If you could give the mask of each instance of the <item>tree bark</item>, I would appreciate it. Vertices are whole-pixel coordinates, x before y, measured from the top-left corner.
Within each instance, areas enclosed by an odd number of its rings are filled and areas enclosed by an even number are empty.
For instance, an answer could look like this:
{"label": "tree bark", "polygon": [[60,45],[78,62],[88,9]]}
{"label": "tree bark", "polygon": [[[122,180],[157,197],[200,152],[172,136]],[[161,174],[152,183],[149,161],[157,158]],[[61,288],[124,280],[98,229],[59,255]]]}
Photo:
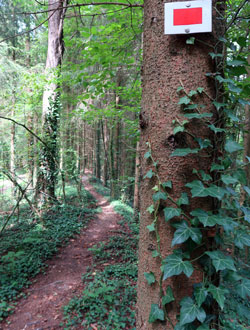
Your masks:
{"label": "tree bark", "polygon": [[[213,33],[206,33],[195,35],[195,45],[190,45],[185,42],[191,36],[183,35],[164,35],[163,27],[164,15],[164,7],[162,2],[154,0],[145,0],[144,9],[144,26],[142,82],[143,91],[142,96],[142,108],[140,116],[141,137],[140,142],[140,157],[142,177],[152,168],[152,164],[144,156],[148,149],[148,142],[151,146],[151,150],[154,160],[158,162],[158,174],[162,182],[172,181],[171,197],[176,201],[180,196],[182,192],[189,192],[184,185],[198,178],[193,175],[193,169],[208,171],[213,160],[212,155],[208,154],[206,149],[201,154],[183,157],[170,157],[171,153],[177,148],[196,148],[196,144],[190,136],[182,132],[175,135],[173,131],[173,120],[183,121],[181,108],[178,104],[180,97],[177,92],[177,88],[183,85],[187,93],[200,87],[204,88],[207,94],[213,99],[216,94],[214,82],[206,77],[205,73],[214,71],[214,63],[209,54],[217,42],[217,38],[222,30],[221,21],[214,19],[217,11],[213,10]],[[144,276],[144,272],[154,272],[158,284],[161,276],[160,268],[161,264],[159,258],[152,258],[152,250],[156,250],[156,239],[154,233],[150,233],[146,227],[152,223],[154,217],[146,210],[152,203],[153,187],[157,184],[156,176],[151,179],[145,179],[141,182],[140,193],[140,226],[138,288],[137,305],[138,310],[137,319],[137,330],[148,330],[155,329],[159,330],[172,329],[171,323],[175,325],[179,311],[179,302],[184,296],[191,295],[193,282],[202,282],[202,271],[196,270],[189,279],[184,275],[170,278],[163,282],[163,291],[169,284],[172,288],[176,299],[172,304],[168,315],[171,321],[148,323],[152,303],[160,304],[159,284],[148,285]],[[165,220],[162,209],[166,206],[173,206],[169,201],[160,205],[158,229],[160,237],[160,248],[163,258],[173,253],[171,242],[173,238],[174,230]],[[189,132],[202,139],[214,140],[213,132],[199,120],[192,120],[187,127]],[[205,210],[212,210],[214,206],[213,198],[194,198],[185,211],[189,212],[196,208],[201,208]],[[215,121],[217,117],[216,110],[207,96],[203,94],[196,101],[205,104],[205,112],[211,112]],[[217,5],[220,1],[213,0],[213,6]]]}

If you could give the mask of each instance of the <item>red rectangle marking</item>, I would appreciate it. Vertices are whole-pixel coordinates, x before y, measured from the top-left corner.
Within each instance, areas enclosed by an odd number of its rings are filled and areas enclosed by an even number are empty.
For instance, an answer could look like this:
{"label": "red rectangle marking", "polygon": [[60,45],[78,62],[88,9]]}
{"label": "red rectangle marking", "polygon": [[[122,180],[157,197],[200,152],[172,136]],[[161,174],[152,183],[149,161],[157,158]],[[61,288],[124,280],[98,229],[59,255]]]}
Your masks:
{"label": "red rectangle marking", "polygon": [[202,24],[202,7],[198,7],[198,8],[176,9],[174,9],[173,14],[173,24],[174,26],[181,25],[185,25]]}

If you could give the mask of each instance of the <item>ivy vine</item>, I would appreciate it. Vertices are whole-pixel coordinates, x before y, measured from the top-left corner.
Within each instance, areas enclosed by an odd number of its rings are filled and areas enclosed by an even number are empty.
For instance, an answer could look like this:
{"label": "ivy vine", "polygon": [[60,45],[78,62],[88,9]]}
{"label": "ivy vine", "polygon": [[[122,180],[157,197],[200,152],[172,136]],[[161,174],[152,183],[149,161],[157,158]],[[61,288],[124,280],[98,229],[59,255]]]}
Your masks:
{"label": "ivy vine", "polygon": [[[244,74],[245,68],[248,64],[244,58],[232,54],[230,58],[228,56],[224,75],[218,73],[208,73],[207,76],[216,81],[218,88],[225,91],[223,101],[211,98],[202,87],[187,92],[182,83],[177,92],[181,94],[178,104],[182,110],[184,119],[181,123],[178,119],[173,122],[175,135],[181,132],[191,133],[187,131],[186,125],[194,119],[200,120],[208,126],[219,139],[223,139],[226,131],[230,130],[227,139],[220,145],[224,149],[211,166],[210,173],[206,173],[202,170],[192,169],[196,179],[184,185],[189,189],[189,193],[183,192],[177,201],[171,197],[172,181],[163,182],[158,173],[158,163],[154,156],[150,142],[147,142],[147,151],[143,157],[152,165],[143,178],[150,180],[154,178],[157,183],[153,188],[152,203],[146,210],[152,215],[152,223],[146,227],[156,238],[156,248],[152,253],[152,258],[161,258],[161,274],[159,282],[160,291],[159,304],[155,303],[151,305],[151,311],[149,317],[149,323],[168,320],[174,330],[184,330],[191,329],[204,330],[226,324],[222,317],[226,299],[233,287],[234,293],[243,299],[250,295],[250,281],[247,275],[247,264],[243,262],[241,258],[236,258],[233,252],[235,248],[242,250],[250,245],[249,225],[250,221],[250,210],[248,204],[250,197],[250,189],[247,185],[244,167],[249,166],[250,158],[242,159],[242,145],[236,141],[233,132],[235,126],[242,130],[241,120],[237,117],[235,109],[239,106],[250,104],[245,97],[243,84],[234,77]],[[179,323],[174,326],[168,316],[168,305],[175,300],[172,288],[168,286],[166,290],[162,289],[164,280],[184,273],[189,278],[194,272],[194,264],[197,260],[202,265],[205,275],[203,281],[194,285],[192,296],[183,298],[180,303]],[[161,255],[160,238],[157,225],[160,205],[162,205],[162,201],[168,201],[170,206],[163,208],[165,221],[175,228],[174,236],[171,245],[173,247],[191,240],[194,246],[199,247],[203,244],[208,231],[214,231],[214,245],[208,249],[200,249],[200,255],[193,260],[187,246],[174,249],[172,254],[165,258]],[[189,205],[191,198],[205,198],[209,196],[218,201],[219,207],[213,211],[208,211],[198,208],[187,214],[182,206]],[[213,147],[213,141],[193,136],[198,148],[176,148],[170,157],[185,157],[191,154],[198,154],[201,150]],[[226,126],[218,125],[211,121],[212,114],[203,111],[204,105],[193,102],[201,95],[209,97],[217,112],[219,118],[217,124],[221,123],[220,119],[222,118]],[[157,282],[154,272],[144,273],[148,286]],[[209,54],[213,60],[224,59],[224,54],[215,52]],[[211,307],[215,303],[219,310],[211,315]],[[225,47],[231,47],[224,38],[219,38]],[[245,197],[242,202],[242,190]]]}

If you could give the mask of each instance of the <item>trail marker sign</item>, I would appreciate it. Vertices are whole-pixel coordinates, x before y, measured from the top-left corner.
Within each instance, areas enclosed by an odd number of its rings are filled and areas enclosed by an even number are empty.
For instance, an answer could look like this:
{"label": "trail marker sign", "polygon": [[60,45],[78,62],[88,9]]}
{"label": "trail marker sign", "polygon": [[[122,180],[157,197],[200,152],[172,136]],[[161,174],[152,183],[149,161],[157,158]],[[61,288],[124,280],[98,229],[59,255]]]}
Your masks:
{"label": "trail marker sign", "polygon": [[188,34],[193,33],[212,32],[212,0],[201,0],[197,1],[172,2],[163,4],[165,5],[164,12],[165,10],[164,29],[165,34]]}

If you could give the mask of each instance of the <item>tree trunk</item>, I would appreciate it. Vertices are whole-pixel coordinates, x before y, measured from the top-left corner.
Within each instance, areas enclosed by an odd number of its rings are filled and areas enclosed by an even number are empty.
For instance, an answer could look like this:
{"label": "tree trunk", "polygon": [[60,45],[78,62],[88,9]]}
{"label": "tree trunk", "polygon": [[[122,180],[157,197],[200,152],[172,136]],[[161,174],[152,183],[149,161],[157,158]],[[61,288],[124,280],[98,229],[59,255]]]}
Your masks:
{"label": "tree trunk", "polygon": [[101,179],[101,146],[100,142],[101,142],[100,120],[98,120],[96,126],[96,177],[99,179]]}
{"label": "tree trunk", "polygon": [[139,167],[140,163],[139,152],[139,142],[137,142],[136,148],[136,152],[135,169],[135,175],[134,192],[134,204],[133,202],[134,212],[137,214],[139,211],[139,172],[140,174]]}
{"label": "tree trunk", "polygon": [[37,184],[37,195],[41,204],[50,204],[56,201],[55,188],[59,168],[58,161],[58,146],[57,148],[58,121],[60,114],[60,97],[58,89],[58,80],[60,76],[60,69],[64,52],[63,37],[63,23],[66,10],[61,8],[66,6],[68,2],[67,0],[49,0],[48,10],[56,10],[53,12],[49,12],[48,35],[48,46],[46,67],[48,78],[52,81],[47,87],[43,95],[43,139],[46,143],[48,147],[42,147],[40,162],[40,169],[39,178]]}
{"label": "tree trunk", "polygon": [[[193,169],[209,171],[213,158],[205,149],[197,155],[182,157],[170,157],[171,153],[177,148],[198,148],[196,143],[185,131],[174,134],[173,120],[182,122],[184,118],[181,108],[178,104],[180,96],[176,91],[182,84],[186,92],[202,87],[211,98],[215,99],[215,88],[212,78],[210,81],[204,74],[208,72],[214,72],[214,64],[209,53],[217,41],[215,34],[219,35],[221,19],[214,20],[213,33],[205,33],[197,35],[193,46],[185,42],[191,36],[181,35],[164,35],[163,27],[164,15],[164,8],[163,3],[155,0],[145,0],[144,9],[144,26],[142,84],[143,89],[142,100],[142,108],[140,116],[141,137],[140,142],[140,157],[142,177],[154,166],[144,155],[150,149],[155,162],[158,162],[157,169],[161,182],[172,181],[171,196],[175,202],[183,192],[190,193],[184,185],[193,180],[197,180],[193,173]],[[168,312],[169,321],[149,323],[148,321],[152,304],[160,304],[160,298],[161,262],[159,257],[152,258],[152,251],[158,247],[154,232],[150,233],[146,226],[153,224],[153,216],[146,210],[152,203],[153,187],[159,183],[155,175],[152,179],[143,179],[140,187],[140,215],[141,219],[139,249],[138,295],[137,304],[138,308],[137,321],[137,329],[154,330],[172,329],[177,322],[177,316],[179,312],[179,302],[185,296],[191,295],[193,283],[202,282],[202,271],[197,269],[189,279],[184,274],[175,278],[171,277],[163,282],[163,293],[167,286],[171,285],[176,300],[171,303],[171,308]],[[158,216],[158,227],[160,252],[163,258],[173,253],[171,242],[175,231],[164,218],[163,207],[174,207],[169,201],[161,201]],[[213,132],[200,120],[191,120],[187,126],[189,132],[197,137],[214,141]],[[210,198],[194,198],[186,208],[188,213],[196,207],[211,211],[214,207],[214,200]],[[217,114],[211,100],[203,93],[195,101],[205,105],[204,112],[211,112],[215,121]],[[154,272],[157,282],[153,285],[148,285],[143,273]],[[213,5],[220,2],[214,0]],[[213,16],[217,12],[213,10]]]}

